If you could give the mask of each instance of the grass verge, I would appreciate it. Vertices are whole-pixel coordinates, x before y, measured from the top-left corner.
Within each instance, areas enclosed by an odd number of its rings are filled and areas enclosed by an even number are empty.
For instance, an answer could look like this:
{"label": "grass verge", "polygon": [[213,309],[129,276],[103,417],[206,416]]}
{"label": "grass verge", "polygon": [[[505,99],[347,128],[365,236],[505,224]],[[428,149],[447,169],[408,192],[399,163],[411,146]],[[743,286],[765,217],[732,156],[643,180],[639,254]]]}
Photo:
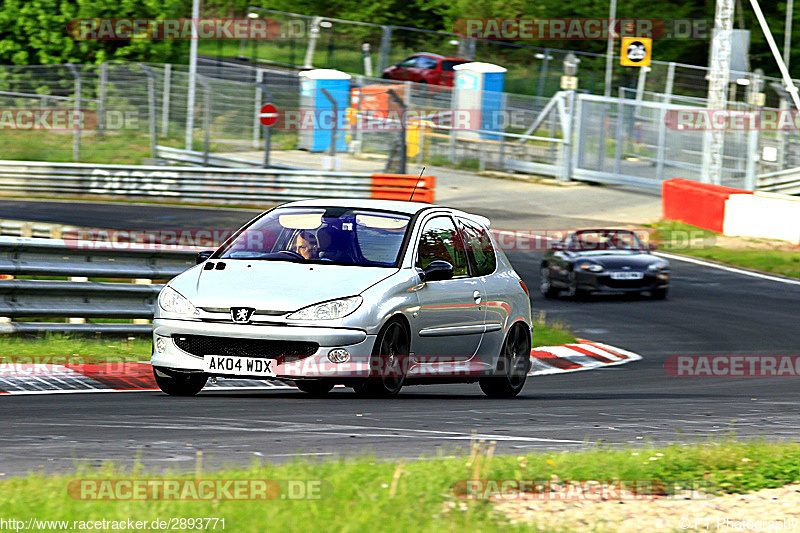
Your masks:
{"label": "grass verge", "polygon": [[[713,493],[740,493],[781,486],[800,479],[800,444],[784,444],[723,442],[681,446],[616,449],[598,447],[589,451],[493,456],[494,443],[473,446],[471,454],[406,461],[383,461],[368,457],[325,461],[299,461],[283,464],[256,463],[246,468],[229,468],[205,475],[199,467],[193,476],[172,471],[157,476],[135,467],[131,470],[109,465],[93,470],[80,467],[74,475],[49,476],[40,474],[0,481],[0,517],[22,520],[32,517],[42,520],[147,520],[177,518],[225,518],[225,529],[237,531],[258,531],[266,527],[276,531],[440,531],[528,531],[531,527],[511,524],[487,501],[466,501],[460,504],[452,488],[459,480],[484,479],[559,480],[662,480],[665,484],[695,482]],[[269,501],[136,501],[84,500],[71,498],[66,491],[70,481],[76,479],[195,479],[318,480],[327,487],[327,499],[277,499]]]}
{"label": "grass verge", "polygon": [[71,362],[77,362],[81,361],[85,363],[104,362],[141,361],[149,360],[151,353],[151,340],[147,338],[132,337],[128,338],[95,337],[86,337],[55,334],[49,334],[36,337],[26,337],[4,336],[0,337],[0,360],[9,362],[26,358],[51,357],[67,357],[76,360]]}
{"label": "grass verge", "polygon": [[792,249],[787,243],[787,249],[775,249],[760,239],[738,239],[735,247],[722,235],[686,224],[672,221],[662,221],[648,226],[658,230],[658,236],[662,241],[659,245],[659,249],[666,252],[686,255],[716,261],[727,264],[800,279],[800,248],[796,247]]}
{"label": "grass verge", "polygon": [[[142,361],[150,359],[152,342],[150,338],[133,337],[123,338],[73,336],[57,334],[49,334],[35,337],[0,336],[0,361],[5,360],[12,361],[20,358],[43,357],[69,357],[82,360],[87,363],[102,362]],[[541,315],[534,325],[533,347],[572,343],[576,340],[566,327],[559,323],[546,323]]]}

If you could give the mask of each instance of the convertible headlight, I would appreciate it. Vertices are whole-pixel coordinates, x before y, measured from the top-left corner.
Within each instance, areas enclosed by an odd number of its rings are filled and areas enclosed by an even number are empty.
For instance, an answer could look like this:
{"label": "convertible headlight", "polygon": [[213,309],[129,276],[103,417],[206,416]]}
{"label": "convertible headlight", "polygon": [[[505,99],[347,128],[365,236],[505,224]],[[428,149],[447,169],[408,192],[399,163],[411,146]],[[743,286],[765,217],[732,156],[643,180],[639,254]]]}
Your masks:
{"label": "convertible headlight", "polygon": [[356,296],[347,298],[324,302],[307,307],[288,315],[287,319],[298,320],[332,320],[341,318],[348,315],[354,311],[359,307],[363,300],[361,296]]}
{"label": "convertible headlight", "polygon": [[652,272],[659,271],[667,270],[668,269],[668,265],[661,263],[653,263],[648,266],[647,270]]}
{"label": "convertible headlight", "polygon": [[579,266],[583,270],[587,270],[591,272],[601,272],[605,269],[601,265],[594,263],[584,263]]}
{"label": "convertible headlight", "polygon": [[182,295],[170,287],[165,287],[159,295],[158,302],[161,309],[167,312],[182,315],[194,315],[198,314],[197,309]]}

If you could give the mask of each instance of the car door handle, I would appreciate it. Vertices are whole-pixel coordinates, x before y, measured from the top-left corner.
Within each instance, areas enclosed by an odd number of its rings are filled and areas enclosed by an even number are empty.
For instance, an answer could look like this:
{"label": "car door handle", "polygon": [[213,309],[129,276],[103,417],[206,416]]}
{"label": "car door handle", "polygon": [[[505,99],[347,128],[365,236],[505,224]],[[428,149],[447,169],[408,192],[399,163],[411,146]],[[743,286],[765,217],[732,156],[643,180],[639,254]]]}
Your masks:
{"label": "car door handle", "polygon": [[476,290],[476,291],[473,292],[473,298],[476,304],[480,304],[482,299],[480,292]]}

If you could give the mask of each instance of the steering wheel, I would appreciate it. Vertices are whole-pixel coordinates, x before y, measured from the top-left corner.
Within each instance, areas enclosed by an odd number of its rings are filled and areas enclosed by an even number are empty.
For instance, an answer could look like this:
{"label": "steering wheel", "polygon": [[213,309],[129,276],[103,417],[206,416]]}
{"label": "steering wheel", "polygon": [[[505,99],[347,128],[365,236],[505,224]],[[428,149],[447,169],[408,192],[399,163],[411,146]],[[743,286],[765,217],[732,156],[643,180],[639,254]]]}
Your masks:
{"label": "steering wheel", "polygon": [[305,257],[304,257],[300,254],[291,250],[281,250],[275,253],[283,254],[287,254],[295,258],[298,258],[304,261],[306,261]]}

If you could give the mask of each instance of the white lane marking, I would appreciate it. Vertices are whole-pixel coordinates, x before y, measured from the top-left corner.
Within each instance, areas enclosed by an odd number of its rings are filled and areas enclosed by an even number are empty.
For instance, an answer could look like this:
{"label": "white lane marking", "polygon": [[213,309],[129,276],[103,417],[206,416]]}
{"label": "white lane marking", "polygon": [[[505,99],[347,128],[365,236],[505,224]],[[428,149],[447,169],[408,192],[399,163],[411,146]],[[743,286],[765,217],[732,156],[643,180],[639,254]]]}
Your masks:
{"label": "white lane marking", "polygon": [[676,260],[695,264],[756,278],[787,284],[800,286],[800,280],[792,280],[761,273],[741,269],[729,266],[709,262],[699,259],[678,255],[661,252],[654,252],[654,255]]}
{"label": "white lane marking", "polygon": [[[579,444],[586,441],[574,440],[487,434],[470,434],[453,431],[442,431],[400,428],[344,425],[346,426],[327,425],[339,431],[330,431],[318,428],[287,428],[294,433],[303,433],[348,436],[354,435],[353,431],[359,430],[396,432],[391,434],[375,433],[354,434],[358,436],[405,438],[435,438],[451,440],[465,440],[478,439],[504,441],[542,442]],[[218,430],[263,433],[267,432],[272,433],[280,430],[274,427],[265,428],[237,427],[221,425],[203,426],[168,425],[164,424],[89,423],[26,422],[19,422],[14,425],[40,425],[74,427],[122,428],[131,429],[186,430],[207,431]]]}

